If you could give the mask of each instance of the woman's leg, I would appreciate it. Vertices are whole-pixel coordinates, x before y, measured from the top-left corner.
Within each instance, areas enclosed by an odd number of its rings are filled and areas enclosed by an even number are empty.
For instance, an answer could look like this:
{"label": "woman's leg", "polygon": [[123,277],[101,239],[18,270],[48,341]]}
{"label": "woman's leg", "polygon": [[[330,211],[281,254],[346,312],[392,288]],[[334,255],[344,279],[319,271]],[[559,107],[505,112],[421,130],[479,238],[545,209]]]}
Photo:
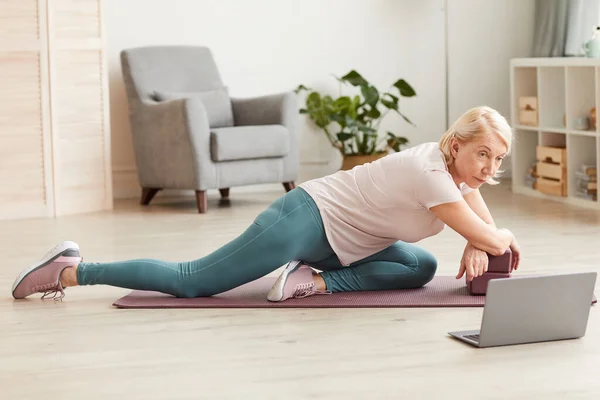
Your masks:
{"label": "woman's leg", "polygon": [[342,266],[337,257],[333,256],[326,259],[309,265],[322,271],[320,275],[325,282],[327,291],[338,292],[374,290],[386,290],[416,288],[421,287],[433,279],[437,268],[437,261],[431,253],[421,248],[411,244],[402,242],[397,242],[389,247],[371,256],[347,266]]}
{"label": "woman's leg", "polygon": [[181,297],[193,297],[208,296],[223,292],[259,278],[280,267],[291,260],[298,259],[312,260],[325,258],[331,253],[316,206],[308,194],[300,188],[296,188],[278,199],[257,217],[251,226],[237,238],[203,258],[187,262],[169,262],[151,259],[141,259],[108,263],[79,263],[75,271],[78,285],[104,284],[133,289],[158,291]]}

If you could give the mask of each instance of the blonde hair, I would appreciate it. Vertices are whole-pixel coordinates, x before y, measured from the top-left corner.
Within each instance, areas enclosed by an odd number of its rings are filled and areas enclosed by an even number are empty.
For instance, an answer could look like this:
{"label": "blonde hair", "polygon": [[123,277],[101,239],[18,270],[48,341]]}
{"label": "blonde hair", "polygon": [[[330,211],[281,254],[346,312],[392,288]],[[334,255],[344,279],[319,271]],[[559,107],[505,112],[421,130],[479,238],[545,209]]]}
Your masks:
{"label": "blonde hair", "polygon": [[[470,109],[460,116],[444,134],[439,141],[439,147],[444,155],[447,166],[451,165],[454,160],[451,151],[451,138],[456,137],[460,142],[465,142],[478,139],[494,133],[498,134],[507,147],[509,154],[510,152],[513,136],[512,129],[504,117],[495,110],[486,106],[479,106]],[[488,179],[487,183],[493,185],[500,183],[494,179],[505,171],[497,171],[496,175]]]}

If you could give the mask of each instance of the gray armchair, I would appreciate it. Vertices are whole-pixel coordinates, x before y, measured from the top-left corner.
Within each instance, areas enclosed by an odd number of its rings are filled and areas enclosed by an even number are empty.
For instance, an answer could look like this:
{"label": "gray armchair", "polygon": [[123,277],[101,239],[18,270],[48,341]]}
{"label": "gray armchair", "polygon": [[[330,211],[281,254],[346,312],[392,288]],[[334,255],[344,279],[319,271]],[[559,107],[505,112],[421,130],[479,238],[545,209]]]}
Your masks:
{"label": "gray armchair", "polygon": [[227,199],[230,187],[273,182],[281,182],[287,192],[295,187],[299,168],[298,112],[295,94],[291,92],[253,98],[230,98],[226,87],[223,83],[210,50],[204,47],[182,46],[157,46],[128,49],[121,51],[121,64],[129,105],[129,112],[138,177],[142,189],[141,204],[148,205],[158,191],[164,189],[195,189],[198,212],[203,213],[207,210],[206,189],[219,189],[222,197]]}

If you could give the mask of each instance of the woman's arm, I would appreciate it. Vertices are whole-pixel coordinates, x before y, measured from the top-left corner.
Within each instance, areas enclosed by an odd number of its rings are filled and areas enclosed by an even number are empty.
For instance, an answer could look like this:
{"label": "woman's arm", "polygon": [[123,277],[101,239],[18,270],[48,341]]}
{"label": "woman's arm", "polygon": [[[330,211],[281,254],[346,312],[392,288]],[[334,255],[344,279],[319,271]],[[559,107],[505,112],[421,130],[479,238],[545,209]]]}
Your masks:
{"label": "woman's arm", "polygon": [[480,189],[475,189],[465,195],[464,196],[465,201],[474,212],[485,222],[495,228],[497,227],[494,222],[491,214],[479,190]]}
{"label": "woman's arm", "polygon": [[[474,212],[484,221],[495,228],[497,228],[488,209],[478,189],[465,195],[464,198],[467,203]],[[518,269],[520,262],[520,247],[514,237],[509,247],[510,247],[512,254],[512,264],[511,269]]]}
{"label": "woman's arm", "polygon": [[[454,202],[441,204],[430,208],[430,211],[436,215],[439,219],[462,236],[474,246],[493,255],[500,256],[509,248],[514,239],[514,235],[506,229],[497,229],[495,226],[485,222],[469,205],[465,200],[461,200]],[[491,216],[487,210],[488,217],[491,222]]]}

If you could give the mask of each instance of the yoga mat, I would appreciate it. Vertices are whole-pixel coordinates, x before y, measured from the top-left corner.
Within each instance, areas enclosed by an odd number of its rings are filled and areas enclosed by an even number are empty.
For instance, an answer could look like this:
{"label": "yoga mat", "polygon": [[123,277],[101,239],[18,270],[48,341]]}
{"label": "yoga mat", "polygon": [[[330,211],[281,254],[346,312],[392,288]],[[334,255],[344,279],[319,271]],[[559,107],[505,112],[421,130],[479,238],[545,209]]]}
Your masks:
{"label": "yoga mat", "polygon": [[[464,278],[458,280],[451,276],[437,276],[422,288],[414,289],[379,291],[346,292],[323,295],[316,295],[301,299],[290,299],[280,302],[269,302],[266,298],[268,292],[275,281],[276,277],[264,277],[231,290],[211,297],[189,298],[179,298],[157,292],[136,290],[114,302],[113,305],[119,308],[156,309],[161,308],[373,308],[394,307],[398,308],[413,307],[482,307],[485,302],[485,296],[469,295]],[[595,296],[592,303],[597,302]]]}

